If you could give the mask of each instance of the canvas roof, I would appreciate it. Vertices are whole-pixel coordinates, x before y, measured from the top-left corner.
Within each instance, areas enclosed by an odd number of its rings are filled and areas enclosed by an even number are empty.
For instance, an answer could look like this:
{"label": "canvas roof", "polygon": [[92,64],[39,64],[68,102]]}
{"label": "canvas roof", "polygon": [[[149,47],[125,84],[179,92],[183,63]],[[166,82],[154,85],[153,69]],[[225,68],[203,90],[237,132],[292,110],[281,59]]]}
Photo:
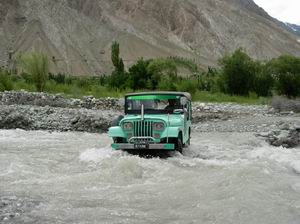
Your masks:
{"label": "canvas roof", "polygon": [[192,100],[191,94],[187,92],[183,92],[167,91],[154,91],[152,92],[140,92],[127,94],[125,95],[126,97],[131,96],[149,95],[176,95],[185,96],[188,100]]}

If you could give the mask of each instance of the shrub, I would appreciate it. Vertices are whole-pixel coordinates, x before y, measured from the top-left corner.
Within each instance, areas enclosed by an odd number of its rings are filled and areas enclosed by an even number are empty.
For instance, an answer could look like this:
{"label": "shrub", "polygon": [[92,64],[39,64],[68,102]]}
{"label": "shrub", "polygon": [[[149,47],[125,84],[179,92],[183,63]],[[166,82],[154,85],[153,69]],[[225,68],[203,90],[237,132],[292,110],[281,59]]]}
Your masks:
{"label": "shrub", "polygon": [[23,55],[20,60],[23,68],[26,72],[27,73],[31,75],[37,91],[41,92],[43,91],[48,77],[49,69],[48,64],[48,60],[47,56],[41,53],[30,53],[32,54]]}
{"label": "shrub", "polygon": [[1,71],[0,69],[0,91],[9,91],[13,89],[13,83],[12,81],[9,73],[5,71]]}
{"label": "shrub", "polygon": [[254,79],[255,81],[256,67],[255,62],[245,53],[241,49],[237,49],[233,54],[228,56],[224,56],[220,61],[222,68],[222,80],[225,92],[234,95],[239,95],[248,96],[249,92],[253,89]]}
{"label": "shrub", "polygon": [[175,91],[177,90],[174,79],[171,79],[173,78],[168,76],[165,76],[161,77],[158,84],[157,89],[161,90],[170,91]]}
{"label": "shrub", "polygon": [[270,68],[266,65],[257,62],[257,73],[255,77],[254,84],[254,90],[257,94],[259,96],[264,96],[264,97],[273,95],[272,94],[272,90],[274,86],[275,81],[273,77],[271,71],[270,73]]}
{"label": "shrub", "polygon": [[289,98],[294,98],[298,96],[300,96],[300,73],[298,74],[286,73],[284,74],[279,74],[278,77],[278,81],[276,86],[279,94],[285,95]]}
{"label": "shrub", "polygon": [[197,82],[194,81],[196,80],[190,79],[183,79],[183,80],[179,82],[176,86],[176,90],[179,91],[188,92],[192,94],[194,94],[196,92],[197,88]]}
{"label": "shrub", "polygon": [[27,73],[23,72],[22,74],[21,72],[21,76],[24,81],[28,84],[33,84],[34,83],[32,75],[31,75]]}
{"label": "shrub", "polygon": [[268,65],[271,69],[271,71],[274,75],[276,79],[276,88],[279,94],[285,95],[290,98],[293,97],[300,96],[300,58],[292,56],[284,55],[276,59],[271,60],[268,64]]}
{"label": "shrub", "polygon": [[138,60],[136,64],[135,64],[129,68],[129,77],[128,84],[130,88],[134,90],[141,89],[151,89],[152,87],[151,82],[150,82],[152,74],[149,72],[148,72],[147,68],[150,62],[150,60],[144,60],[143,58],[139,60]]}
{"label": "shrub", "polygon": [[53,80],[58,84],[65,84],[66,80],[66,75],[64,74],[59,73],[56,75],[55,75],[51,73],[49,75],[49,80]]}

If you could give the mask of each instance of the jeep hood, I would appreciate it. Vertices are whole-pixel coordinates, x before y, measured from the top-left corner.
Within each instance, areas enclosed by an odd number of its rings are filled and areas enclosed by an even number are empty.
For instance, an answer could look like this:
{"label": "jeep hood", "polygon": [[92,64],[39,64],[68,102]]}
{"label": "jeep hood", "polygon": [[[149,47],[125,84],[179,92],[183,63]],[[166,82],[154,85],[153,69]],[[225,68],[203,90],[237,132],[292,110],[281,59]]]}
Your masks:
{"label": "jeep hood", "polygon": [[[183,119],[183,115],[171,114],[169,116],[169,122],[170,126],[181,126],[184,118]],[[161,120],[165,122],[166,123],[168,123],[168,115],[156,115],[150,114],[152,115],[144,115],[144,119],[147,120]],[[121,122],[128,121],[136,121],[141,120],[141,115],[126,115],[121,121]]]}

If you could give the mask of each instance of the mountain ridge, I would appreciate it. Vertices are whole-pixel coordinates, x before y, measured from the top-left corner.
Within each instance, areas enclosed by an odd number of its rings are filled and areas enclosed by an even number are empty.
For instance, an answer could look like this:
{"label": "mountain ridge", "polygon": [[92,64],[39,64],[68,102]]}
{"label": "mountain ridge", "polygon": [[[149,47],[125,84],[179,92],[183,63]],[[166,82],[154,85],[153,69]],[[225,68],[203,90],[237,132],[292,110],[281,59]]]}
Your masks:
{"label": "mountain ridge", "polygon": [[285,23],[285,24],[291,32],[293,32],[297,35],[298,35],[300,39],[300,25],[289,23]]}
{"label": "mountain ridge", "polygon": [[37,51],[42,51],[48,54],[51,62],[51,71],[75,74],[80,75],[109,73],[113,67],[110,61],[110,45],[113,40],[120,42],[121,50],[121,55],[128,66],[141,57],[147,58],[177,56],[194,59],[202,68],[217,65],[218,58],[240,47],[244,48],[253,57],[259,59],[267,59],[284,54],[290,54],[300,56],[300,42],[295,34],[285,29],[281,26],[261,8],[256,5],[252,0],[189,0],[185,1],[175,0],[125,0],[29,0],[25,1],[15,0],[0,0],[0,50],[7,53],[0,55],[0,61],[7,63],[8,52],[12,52],[14,58],[22,52]]}

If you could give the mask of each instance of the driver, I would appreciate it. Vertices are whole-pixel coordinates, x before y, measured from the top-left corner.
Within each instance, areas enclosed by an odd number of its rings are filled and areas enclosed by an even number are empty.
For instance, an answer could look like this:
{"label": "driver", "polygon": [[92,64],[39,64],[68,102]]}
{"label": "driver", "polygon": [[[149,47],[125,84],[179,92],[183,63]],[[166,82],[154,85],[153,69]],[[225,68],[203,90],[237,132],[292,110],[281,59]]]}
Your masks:
{"label": "driver", "polygon": [[177,103],[176,99],[168,99],[168,104],[165,108],[165,110],[174,111],[172,110],[176,109],[177,105]]}

